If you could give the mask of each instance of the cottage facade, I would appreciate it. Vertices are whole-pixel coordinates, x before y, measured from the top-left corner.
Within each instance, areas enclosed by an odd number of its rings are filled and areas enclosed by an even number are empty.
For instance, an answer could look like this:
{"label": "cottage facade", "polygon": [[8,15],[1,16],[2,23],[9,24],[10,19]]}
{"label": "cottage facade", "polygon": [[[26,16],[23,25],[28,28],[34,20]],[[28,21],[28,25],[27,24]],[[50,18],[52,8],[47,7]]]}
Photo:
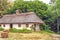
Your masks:
{"label": "cottage facade", "polygon": [[0,27],[4,28],[5,29],[15,28],[18,29],[25,29],[32,30],[34,28],[37,30],[39,30],[39,24],[43,24],[43,22],[39,17],[38,18],[34,12],[21,13],[19,13],[19,12],[17,9],[15,14],[5,15],[1,18],[0,19]]}

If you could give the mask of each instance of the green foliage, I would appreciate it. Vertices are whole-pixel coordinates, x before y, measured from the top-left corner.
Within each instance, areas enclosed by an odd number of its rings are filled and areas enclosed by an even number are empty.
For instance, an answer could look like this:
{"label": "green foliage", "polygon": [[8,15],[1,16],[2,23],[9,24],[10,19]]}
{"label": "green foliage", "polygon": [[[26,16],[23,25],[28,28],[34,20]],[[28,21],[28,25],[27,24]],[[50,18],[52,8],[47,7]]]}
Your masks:
{"label": "green foliage", "polygon": [[0,27],[0,31],[3,31],[4,29]]}
{"label": "green foliage", "polygon": [[12,28],[14,29],[10,29],[9,31],[15,33],[29,33],[33,31],[25,29],[20,29]]}
{"label": "green foliage", "polygon": [[[59,3],[60,0],[52,0],[54,1],[52,5],[51,4],[51,9],[48,10],[51,12],[52,16],[51,15],[52,23],[50,24],[53,24],[53,29],[57,30],[58,33],[60,29],[59,27],[60,25],[59,26],[60,20],[59,22],[60,12],[60,1]],[[50,14],[50,13],[49,12],[49,14]]]}
{"label": "green foliage", "polygon": [[23,29],[23,33],[29,33],[33,31],[27,29]]}
{"label": "green foliage", "polygon": [[39,1],[27,1],[29,2],[25,1],[16,0],[14,3],[14,5],[9,11],[8,9],[8,13],[12,13],[15,12],[16,9],[19,9],[21,13],[22,12],[35,12],[37,16],[38,16],[42,19],[44,18],[42,17],[47,17],[47,14],[46,13],[48,8],[46,4]]}
{"label": "green foliage", "polygon": [[49,30],[44,30],[49,33],[55,33],[53,31]]}
{"label": "green foliage", "polygon": [[39,33],[45,33],[49,34],[54,33],[53,31],[49,30],[43,30]]}
{"label": "green foliage", "polygon": [[19,30],[18,28],[18,30],[14,28],[15,29],[11,29],[8,31],[13,32],[22,32],[22,30]]}
{"label": "green foliage", "polygon": [[6,14],[7,12],[8,7],[9,9],[9,5],[8,0],[0,0],[0,15]]}

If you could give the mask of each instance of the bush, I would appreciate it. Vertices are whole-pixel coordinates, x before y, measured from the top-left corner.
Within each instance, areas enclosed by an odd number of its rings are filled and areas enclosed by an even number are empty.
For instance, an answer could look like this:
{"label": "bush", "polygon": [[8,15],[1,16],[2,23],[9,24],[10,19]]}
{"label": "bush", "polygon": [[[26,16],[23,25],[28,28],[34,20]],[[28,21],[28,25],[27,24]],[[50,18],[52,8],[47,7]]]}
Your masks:
{"label": "bush", "polygon": [[11,29],[8,31],[13,32],[22,32],[22,30],[17,29],[13,28],[15,29]]}
{"label": "bush", "polygon": [[32,30],[22,29],[24,30],[14,28],[9,30],[10,32],[19,33],[30,33],[31,31]]}
{"label": "bush", "polygon": [[55,33],[53,31],[49,30],[43,30],[39,33]]}
{"label": "bush", "polygon": [[23,29],[23,32],[26,33],[30,33],[31,31],[32,30]]}
{"label": "bush", "polygon": [[0,27],[0,31],[4,30],[4,29]]}
{"label": "bush", "polygon": [[49,33],[55,33],[53,31],[49,30],[44,30]]}

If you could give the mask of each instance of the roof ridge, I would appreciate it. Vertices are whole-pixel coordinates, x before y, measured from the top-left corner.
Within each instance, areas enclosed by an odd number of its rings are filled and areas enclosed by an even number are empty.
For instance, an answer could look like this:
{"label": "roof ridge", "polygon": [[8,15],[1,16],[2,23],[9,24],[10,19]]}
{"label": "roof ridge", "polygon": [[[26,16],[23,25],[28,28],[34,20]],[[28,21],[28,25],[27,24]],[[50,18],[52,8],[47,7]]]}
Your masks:
{"label": "roof ridge", "polygon": [[27,15],[36,14],[33,12],[28,12],[24,13],[20,13],[19,15],[14,14],[16,13],[12,14],[4,15],[5,16],[18,16]]}

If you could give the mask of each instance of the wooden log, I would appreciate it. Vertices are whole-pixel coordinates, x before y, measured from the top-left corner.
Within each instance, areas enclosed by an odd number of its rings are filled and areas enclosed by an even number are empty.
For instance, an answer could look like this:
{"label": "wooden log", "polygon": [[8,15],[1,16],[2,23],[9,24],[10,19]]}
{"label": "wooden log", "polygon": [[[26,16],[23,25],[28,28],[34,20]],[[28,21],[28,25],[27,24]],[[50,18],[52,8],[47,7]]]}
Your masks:
{"label": "wooden log", "polygon": [[8,32],[2,32],[1,35],[2,38],[8,38]]}

